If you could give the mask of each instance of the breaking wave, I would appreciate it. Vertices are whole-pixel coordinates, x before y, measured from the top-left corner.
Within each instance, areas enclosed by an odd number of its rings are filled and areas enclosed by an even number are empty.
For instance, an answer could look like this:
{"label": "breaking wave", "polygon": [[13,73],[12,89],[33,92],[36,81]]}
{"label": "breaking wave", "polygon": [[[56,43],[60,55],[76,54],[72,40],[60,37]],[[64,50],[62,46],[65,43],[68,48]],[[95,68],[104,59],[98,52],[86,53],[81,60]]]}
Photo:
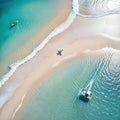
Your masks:
{"label": "breaking wave", "polygon": [[120,14],[120,0],[78,0],[79,6],[79,12],[76,14],[82,17],[91,17],[93,18],[100,17],[112,14]]}
{"label": "breaking wave", "polygon": [[[38,47],[33,50],[33,52],[23,59],[16,62],[10,65],[9,66],[10,69],[8,73],[7,73],[3,76],[2,77],[0,80],[0,87],[2,87],[10,78],[16,70],[17,68],[30,60],[41,50],[42,50],[51,39],[52,38],[58,34],[62,32],[68,28],[74,20],[76,18],[76,14],[77,15],[84,17],[93,17],[91,18],[96,17],[103,16],[107,14],[115,14],[120,13],[119,9],[120,7],[120,1],[116,0],[91,0],[91,2],[89,2],[86,0],[73,0],[72,5],[72,11],[66,21],[59,26],[53,30],[54,31],[50,33],[47,37]],[[3,105],[7,100],[5,100],[7,98],[5,98]],[[115,5],[112,4],[114,3]],[[99,12],[99,16],[98,14]],[[102,9],[103,8],[105,9]],[[103,10],[100,10],[101,9]]]}
{"label": "breaking wave", "polygon": [[[69,27],[76,17],[76,14],[73,12],[71,12],[66,21],[53,30],[43,41],[40,45],[33,50],[32,53],[31,53],[23,59],[15,62],[16,63],[11,64],[8,66],[10,70],[9,71],[9,72],[2,76],[0,80],[0,88],[7,82],[17,69],[17,68],[30,60],[40,51],[46,46],[46,45],[53,37],[67,29]],[[10,90],[12,91],[8,93],[8,95],[5,94],[0,97],[2,97],[2,101],[0,101],[0,108],[1,108],[3,104],[7,101],[14,91],[15,90]],[[76,9],[75,4],[76,6],[76,0],[73,0],[73,9]]]}

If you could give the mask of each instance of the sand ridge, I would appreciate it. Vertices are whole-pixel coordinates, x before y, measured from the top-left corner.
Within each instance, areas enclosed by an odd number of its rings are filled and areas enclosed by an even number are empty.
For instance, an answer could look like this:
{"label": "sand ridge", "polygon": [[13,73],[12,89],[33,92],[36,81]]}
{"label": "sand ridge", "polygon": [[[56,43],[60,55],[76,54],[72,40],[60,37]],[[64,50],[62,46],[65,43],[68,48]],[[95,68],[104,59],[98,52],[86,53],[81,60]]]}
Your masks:
{"label": "sand ridge", "polygon": [[[14,94],[11,98],[4,106],[1,110],[0,113],[0,119],[8,120],[12,118],[12,116],[15,111],[17,107],[21,102],[23,95],[27,95],[23,101],[23,105],[22,107],[23,109],[25,105],[29,99],[31,95],[32,90],[39,85],[41,85],[57,68],[67,62],[69,62],[74,59],[79,59],[83,57],[88,57],[84,55],[84,51],[87,49],[95,50],[107,47],[111,47],[116,49],[120,49],[119,45],[120,41],[113,41],[109,39],[99,35],[93,34],[95,33],[99,33],[103,32],[103,29],[108,35],[109,33],[108,29],[106,24],[106,27],[104,23],[110,20],[106,18],[92,19],[87,19],[78,17],[77,16],[75,20],[72,24],[67,30],[63,32],[51,39],[51,41],[30,61],[19,67],[10,80],[13,81],[16,79],[22,79],[23,81],[19,88],[18,87]],[[64,49],[63,54],[62,56],[57,56],[56,53],[58,48],[62,48]],[[19,112],[17,113],[16,114],[15,119],[18,119],[20,112]],[[71,6],[67,8],[70,9],[66,12],[69,14],[71,10]],[[58,66],[54,68],[54,65],[58,63],[59,62]],[[6,116],[6,111],[8,111],[8,113]],[[112,27],[113,25],[114,27],[114,21],[113,23]],[[113,17],[115,16],[110,16]]]}

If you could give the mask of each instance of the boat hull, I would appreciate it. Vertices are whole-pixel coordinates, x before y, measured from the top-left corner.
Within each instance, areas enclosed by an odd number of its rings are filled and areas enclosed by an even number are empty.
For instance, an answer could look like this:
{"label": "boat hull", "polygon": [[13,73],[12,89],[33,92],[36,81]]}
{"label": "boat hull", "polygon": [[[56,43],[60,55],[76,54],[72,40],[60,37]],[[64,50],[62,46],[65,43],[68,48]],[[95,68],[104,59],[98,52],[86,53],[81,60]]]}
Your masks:
{"label": "boat hull", "polygon": [[84,96],[85,95],[81,95],[80,94],[79,99],[85,102],[88,102],[89,100],[90,99]]}

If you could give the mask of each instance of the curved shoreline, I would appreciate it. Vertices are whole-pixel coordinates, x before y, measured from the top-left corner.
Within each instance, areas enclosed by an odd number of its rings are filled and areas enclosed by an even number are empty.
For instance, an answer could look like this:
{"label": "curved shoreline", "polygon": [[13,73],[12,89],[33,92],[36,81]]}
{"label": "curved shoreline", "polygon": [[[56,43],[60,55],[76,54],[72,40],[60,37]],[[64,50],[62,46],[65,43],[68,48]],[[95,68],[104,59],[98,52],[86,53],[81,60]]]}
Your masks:
{"label": "curved shoreline", "polygon": [[[106,54],[112,53],[116,53],[116,52],[120,54],[120,50],[115,49],[111,48],[106,48],[108,47],[102,48],[102,47],[99,49],[98,50],[94,49],[95,50],[89,49],[82,52],[80,52],[81,50],[79,52],[77,45],[80,42],[76,42],[78,43],[74,45],[75,44],[70,45],[71,47],[73,46],[72,50],[69,53],[70,47],[67,46],[66,49],[67,53],[65,53],[65,54],[62,58],[61,57],[59,61],[53,61],[54,65],[53,63],[51,67],[49,66],[51,69],[47,71],[47,69],[45,70],[45,74],[44,72],[41,78],[40,76],[40,80],[36,81],[31,87],[32,88],[28,93],[27,91],[27,96],[25,97],[25,101],[22,102],[24,103],[20,103],[20,105],[22,104],[21,108],[18,110],[17,111],[17,107],[15,111],[16,115],[14,115],[14,116],[15,120],[19,119],[20,116],[23,111],[21,110],[24,110],[26,104],[29,100],[32,94],[35,89],[36,88],[40,86],[53,74],[54,74],[54,70],[55,71],[63,66],[64,66],[64,64],[68,63],[69,61],[69,63],[75,60],[79,59],[83,59],[88,57],[91,56],[94,58],[104,56]],[[74,54],[75,51],[76,51],[78,52]],[[46,61],[45,64],[48,60],[47,61],[45,60]],[[14,120],[14,119],[10,119],[13,120]]]}
{"label": "curved shoreline", "polygon": [[[4,117],[12,118],[12,115],[15,111],[17,107],[21,102],[21,100],[23,96],[23,93],[24,95],[26,90],[29,95],[27,96],[29,99],[31,88],[31,87],[36,86],[38,82],[40,85],[40,81],[41,83],[45,80],[43,80],[46,76],[47,73],[48,77],[51,72],[52,67],[54,67],[53,64],[61,60],[61,62],[65,62],[64,59],[71,58],[69,55],[71,54],[71,56],[75,57],[76,55],[76,51],[78,52],[78,56],[81,57],[81,53],[80,56],[79,56],[79,52],[80,53],[86,49],[88,49],[88,45],[89,47],[89,49],[94,49],[92,50],[100,49],[104,47],[108,47],[107,46],[106,42],[107,43],[112,47],[116,47],[117,46],[117,42],[116,44],[112,46],[112,42],[108,40],[104,39],[101,40],[100,38],[98,39],[93,39],[91,36],[91,42],[95,44],[93,44],[89,43],[88,39],[83,39],[82,42],[77,39],[72,38],[75,40],[71,42],[71,43],[64,46],[63,45],[60,41],[62,39],[62,41],[62,42],[66,42],[63,39],[68,40],[68,38],[65,39],[64,37],[62,38],[62,36],[60,40],[59,37],[62,35],[60,34],[55,37],[52,38],[52,42],[51,40],[48,45],[47,42],[44,48],[48,47],[47,48],[47,50],[43,49],[41,51],[41,55],[40,52],[28,62],[22,66],[21,65],[18,69],[11,78],[11,79],[15,79],[19,77],[23,73],[19,73],[23,70],[33,69],[36,67],[37,67],[35,71],[36,72],[32,71],[32,75],[31,76],[31,71],[25,76],[24,81],[20,86],[21,87],[17,89],[12,97],[3,107],[3,110],[0,111],[0,114]],[[56,53],[55,53],[58,47],[60,47],[63,46],[65,49],[65,51],[63,57],[57,57],[56,59]],[[46,53],[45,55],[47,55],[46,59],[44,59],[41,63],[40,58],[42,54],[43,54]],[[8,116],[4,116],[7,114],[5,114],[7,109],[11,111],[10,112]],[[14,102],[16,102],[14,106],[12,106]],[[50,45],[54,46],[54,48],[53,49]],[[65,35],[66,34],[62,32],[63,35]],[[34,65],[34,68],[32,68],[32,65]],[[19,99],[18,101],[14,101],[17,99]],[[10,107],[12,107],[12,110],[10,110]],[[53,43],[56,41],[57,41],[55,44]],[[50,51],[52,48],[52,52]],[[39,52],[39,49],[35,49],[38,50]],[[37,63],[34,62],[38,61],[37,62]],[[6,119],[5,119],[3,120],[8,120]],[[93,46],[96,45],[95,47]],[[23,90],[26,89],[25,91]],[[68,23],[67,25],[69,25]],[[75,41],[76,39],[76,43]],[[48,51],[48,55],[47,53]],[[25,72],[24,70],[23,72]],[[12,100],[13,98],[13,102]],[[0,117],[1,119],[1,115]],[[41,68],[38,68],[39,67]],[[40,74],[42,75],[39,75]]]}
{"label": "curved shoreline", "polygon": [[[34,52],[31,53],[23,59],[16,62],[10,65],[9,64],[10,71],[6,74],[3,76],[2,77],[0,81],[0,87],[2,87],[5,83],[5,82],[9,80],[10,76],[11,77],[18,67],[22,65],[31,59],[41,50],[43,50],[41,49],[45,47],[44,46],[48,43],[51,38],[62,32],[68,28],[71,24],[75,18],[76,16],[76,14],[72,12],[71,12],[69,16],[66,21],[53,30],[47,37],[48,38],[45,38],[41,44],[32,51]],[[74,1],[76,0],[73,0],[73,9],[75,8],[74,5]]]}
{"label": "curved shoreline", "polygon": [[[95,18],[104,17],[110,15],[115,15],[120,14],[120,10],[110,10],[109,8],[109,11],[101,11],[101,15],[100,13],[98,14],[84,14],[80,13],[80,10],[79,12],[75,11],[76,15],[81,17],[88,18]],[[94,2],[96,2],[95,0]],[[120,3],[119,2],[119,4],[120,4]],[[93,7],[94,7],[94,6],[93,5]],[[103,7],[103,6],[102,5],[102,7]],[[102,9],[102,8],[101,7],[101,9]]]}
{"label": "curved shoreline", "polygon": [[[47,37],[38,47],[33,50],[34,51],[22,60],[15,62],[17,63],[12,64],[9,66],[10,70],[8,73],[3,76],[1,81],[0,82],[0,87],[1,87],[3,88],[6,82],[12,77],[13,73],[15,73],[18,68],[25,63],[29,63],[27,62],[29,61],[36,56],[37,53],[45,47],[50,39],[60,33],[64,31],[71,23],[75,17],[75,16],[71,11],[71,14],[69,16],[66,16],[66,12],[67,14],[68,15],[68,11],[69,12],[72,10],[70,9],[67,10],[66,8],[66,11],[65,16],[62,17],[65,19],[67,19],[65,18],[68,17],[68,19],[63,23],[61,24],[50,33]],[[4,101],[3,105],[1,106],[2,108],[0,109],[3,109],[5,105],[5,103],[9,100],[5,101]],[[63,2],[65,3],[65,5],[68,5],[68,3],[67,4],[65,2],[69,2],[67,1]],[[72,6],[67,6],[65,6],[69,8],[70,7]],[[0,113],[4,111],[0,110]],[[58,22],[57,20],[57,24],[58,26]],[[69,4],[71,4],[71,2],[69,1],[70,3]],[[1,119],[1,115],[0,117]]]}
{"label": "curved shoreline", "polygon": [[[8,73],[3,76],[0,82],[0,88],[4,87],[5,83],[10,80],[12,76],[16,71],[17,69],[25,63],[26,63],[36,56],[37,53],[42,50],[53,37],[62,32],[66,29],[67,29],[67,28],[73,21],[76,15],[71,12],[68,17],[66,21],[62,23],[58,23],[61,24],[57,26],[59,27],[57,27],[45,38],[41,44],[39,44],[39,46],[34,49],[32,53],[31,53],[23,59],[16,62],[10,65],[9,66],[10,69]],[[7,100],[8,100],[11,95],[8,95],[7,99],[3,101],[2,99],[1,103],[0,101],[0,108],[2,108],[2,107]],[[16,88],[13,88],[13,92],[18,86],[17,84]],[[63,19],[66,19],[66,16],[64,16],[65,18]],[[63,2],[66,4],[65,2],[67,1]],[[4,99],[3,97],[2,97],[3,100]],[[61,14],[60,12],[59,14]],[[5,97],[6,99],[6,96]]]}
{"label": "curved shoreline", "polygon": [[107,16],[107,15],[120,14],[120,12],[117,13],[113,12],[107,13],[103,15],[86,15],[79,13],[79,5],[78,0],[73,0],[72,5],[72,11],[67,20],[66,19],[66,23],[64,23],[59,26],[52,31],[47,37],[48,38],[45,38],[41,44],[33,50],[33,52],[31,53],[23,59],[15,62],[16,63],[11,64],[8,66],[10,70],[9,71],[9,72],[2,76],[1,80],[0,81],[0,87],[2,87],[5,83],[5,82],[9,80],[10,76],[11,77],[18,67],[22,65],[34,57],[37,53],[38,52],[44,48],[44,46],[48,43],[51,38],[62,32],[68,28],[75,18],[77,16],[79,16],[85,18],[95,18]]}

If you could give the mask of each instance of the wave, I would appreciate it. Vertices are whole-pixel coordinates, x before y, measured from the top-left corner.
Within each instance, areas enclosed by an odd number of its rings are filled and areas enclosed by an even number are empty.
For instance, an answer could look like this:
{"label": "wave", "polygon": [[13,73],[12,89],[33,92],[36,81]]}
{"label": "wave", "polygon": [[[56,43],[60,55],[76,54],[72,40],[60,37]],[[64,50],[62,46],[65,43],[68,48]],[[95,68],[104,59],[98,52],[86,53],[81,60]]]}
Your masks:
{"label": "wave", "polygon": [[[32,59],[40,50],[44,48],[44,47],[49,41],[49,40],[58,34],[62,32],[68,28],[74,20],[77,14],[78,15],[79,15],[83,17],[93,17],[91,18],[96,17],[100,16],[99,17],[102,15],[95,15],[97,16],[91,15],[83,15],[79,13],[79,2],[80,4],[79,0],[73,0],[72,3],[72,11],[66,21],[52,31],[47,37],[38,47],[33,50],[33,52],[23,59],[16,62],[10,65],[9,64],[10,71],[6,74],[3,76],[2,77],[0,80],[0,87],[2,87],[5,83],[5,82],[9,80],[10,76],[11,77],[18,67],[22,65]],[[85,0],[81,0],[82,4],[83,4]]]}
{"label": "wave", "polygon": [[93,18],[102,17],[113,14],[120,14],[120,1],[118,0],[88,0],[90,1],[86,0],[78,0],[79,4],[79,12],[75,14],[77,14],[79,16],[87,18]]}
{"label": "wave", "polygon": [[[66,30],[72,23],[76,17],[76,14],[72,11],[65,22],[60,25],[56,28],[45,38],[41,44],[32,51],[32,53],[31,53],[26,57],[23,59],[16,62],[12,64],[11,64],[8,66],[10,70],[9,71],[9,72],[2,76],[0,80],[0,88],[4,86],[5,84],[11,77],[17,69],[19,67],[25,63],[31,60],[38,52],[42,50],[51,39],[58,34]],[[7,94],[10,94],[6,96],[8,97],[2,95],[2,99],[3,99],[0,103],[0,109],[4,103],[8,100],[14,91],[12,91]],[[73,0],[73,9],[76,9],[76,0]]]}
{"label": "wave", "polygon": [[[32,59],[39,51],[43,49],[48,42],[55,36],[60,33],[66,30],[71,24],[74,20],[76,16],[77,15],[73,13],[75,12],[71,12],[66,21],[53,30],[47,37],[47,39],[46,37],[44,41],[43,39],[43,41],[39,46],[34,49],[32,53],[31,53],[26,57],[25,58],[14,63],[10,65],[9,64],[10,71],[6,74],[3,76],[2,77],[0,81],[0,87],[2,87],[5,83],[5,82],[9,80],[10,76],[11,77],[18,67],[22,65]],[[76,1],[78,0],[73,0],[73,9],[76,9]]]}
{"label": "wave", "polygon": [[[3,85],[7,82],[17,69],[19,67],[33,58],[38,52],[42,50],[51,39],[58,34],[66,30],[72,23],[76,17],[76,15],[79,15],[79,0],[73,0],[72,3],[72,11],[65,22],[60,25],[51,32],[44,40],[41,44],[32,51],[32,53],[31,53],[26,57],[25,58],[14,63],[10,65],[9,66],[10,69],[9,72],[2,76],[2,78],[0,80],[0,87],[5,86]],[[7,100],[5,102],[5,99],[3,105]],[[84,14],[83,17],[85,17]],[[87,14],[86,16],[88,17]]]}

